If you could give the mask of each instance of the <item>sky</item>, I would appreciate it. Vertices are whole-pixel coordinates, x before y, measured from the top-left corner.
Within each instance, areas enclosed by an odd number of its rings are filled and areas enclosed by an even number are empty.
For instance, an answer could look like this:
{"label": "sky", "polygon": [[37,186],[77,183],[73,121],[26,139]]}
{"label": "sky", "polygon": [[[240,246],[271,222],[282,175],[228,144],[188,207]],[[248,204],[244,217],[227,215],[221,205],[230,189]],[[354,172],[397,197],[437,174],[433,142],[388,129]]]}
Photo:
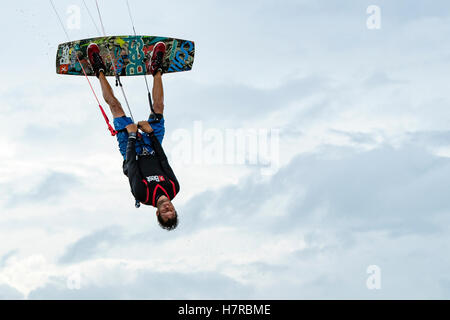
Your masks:
{"label": "sky", "polygon": [[[110,137],[85,78],[55,74],[55,60],[57,44],[68,41],[49,2],[20,0],[1,4],[2,38],[7,40],[1,53],[0,111],[0,299],[450,299],[450,215],[450,102],[447,72],[450,68],[450,4],[446,1],[323,0],[243,1],[196,0],[191,2],[172,0],[162,2],[129,0],[137,33],[186,39],[196,42],[193,71],[164,75],[166,134],[163,145],[182,188],[174,201],[180,219],[178,229],[168,232],[158,227],[154,207],[135,208],[115,138]],[[91,20],[82,0],[54,0],[71,40],[99,37],[95,1],[85,0],[95,22]],[[98,1],[107,35],[133,34],[125,1]],[[140,120],[149,116],[143,77],[129,77],[122,79],[135,119]],[[79,9],[79,25],[70,24],[74,6]],[[378,9],[377,28],[373,28],[374,12],[367,8],[374,5]],[[96,94],[102,93],[97,79],[91,78]],[[243,146],[232,140],[247,137]],[[125,104],[119,89],[115,89],[118,99]]]}

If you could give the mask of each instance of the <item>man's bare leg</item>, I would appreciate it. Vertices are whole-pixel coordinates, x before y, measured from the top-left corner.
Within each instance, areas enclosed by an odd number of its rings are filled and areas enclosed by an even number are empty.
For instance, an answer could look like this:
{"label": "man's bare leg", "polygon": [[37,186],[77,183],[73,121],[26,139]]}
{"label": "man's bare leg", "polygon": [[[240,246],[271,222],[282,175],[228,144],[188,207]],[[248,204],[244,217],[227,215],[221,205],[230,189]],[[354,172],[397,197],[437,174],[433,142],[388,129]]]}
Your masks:
{"label": "man's bare leg", "polygon": [[120,103],[114,95],[114,93],[109,83],[103,73],[104,72],[100,72],[99,74],[99,78],[102,90],[102,93],[105,100],[108,105],[109,105],[113,118],[118,118],[126,115]]}
{"label": "man's bare leg", "polygon": [[164,96],[162,80],[162,76],[161,72],[158,71],[154,76],[152,93],[153,97],[153,108],[155,112],[159,114],[163,114],[164,108]]}

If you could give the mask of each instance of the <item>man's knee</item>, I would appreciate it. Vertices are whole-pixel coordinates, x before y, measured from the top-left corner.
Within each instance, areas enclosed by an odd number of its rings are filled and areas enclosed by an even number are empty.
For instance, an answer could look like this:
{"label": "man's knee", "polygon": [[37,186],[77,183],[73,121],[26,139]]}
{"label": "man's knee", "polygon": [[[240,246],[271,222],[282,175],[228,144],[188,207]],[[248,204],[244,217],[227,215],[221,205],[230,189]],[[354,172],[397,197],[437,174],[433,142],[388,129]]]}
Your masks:
{"label": "man's knee", "polygon": [[163,114],[164,108],[164,103],[160,102],[156,102],[153,104],[153,108],[155,112],[155,113],[162,114]]}
{"label": "man's knee", "polygon": [[105,97],[105,100],[110,107],[112,108],[121,107],[121,105],[117,98],[113,96],[111,97]]}
{"label": "man's knee", "polygon": [[107,102],[110,107],[111,111],[114,115],[124,114],[123,108],[122,107],[119,101],[115,98],[114,98]]}

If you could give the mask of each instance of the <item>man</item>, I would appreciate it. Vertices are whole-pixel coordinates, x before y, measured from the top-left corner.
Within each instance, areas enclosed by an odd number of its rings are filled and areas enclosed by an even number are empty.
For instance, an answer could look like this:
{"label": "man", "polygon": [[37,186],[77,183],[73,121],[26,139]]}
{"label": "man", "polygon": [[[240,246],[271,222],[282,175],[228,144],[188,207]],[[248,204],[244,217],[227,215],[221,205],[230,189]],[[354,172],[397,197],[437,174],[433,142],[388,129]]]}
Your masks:
{"label": "man", "polygon": [[[123,166],[123,172],[129,179],[131,191],[135,198],[137,206],[141,203],[158,208],[156,212],[158,222],[162,228],[169,230],[175,229],[178,223],[177,213],[171,201],[179,191],[180,186],[168,162],[167,158],[161,145],[165,132],[163,112],[164,108],[164,102],[162,79],[162,63],[166,48],[164,42],[159,42],[154,47],[151,59],[147,65],[153,76],[153,108],[148,121],[141,121],[136,125],[131,118],[126,117],[121,105],[115,96],[105,76],[105,66],[98,47],[95,43],[91,43],[88,48],[88,57],[94,71],[100,82],[104,99],[109,106],[114,119],[114,125],[117,132],[117,137],[120,151],[124,159]],[[142,130],[142,135],[138,130]]]}

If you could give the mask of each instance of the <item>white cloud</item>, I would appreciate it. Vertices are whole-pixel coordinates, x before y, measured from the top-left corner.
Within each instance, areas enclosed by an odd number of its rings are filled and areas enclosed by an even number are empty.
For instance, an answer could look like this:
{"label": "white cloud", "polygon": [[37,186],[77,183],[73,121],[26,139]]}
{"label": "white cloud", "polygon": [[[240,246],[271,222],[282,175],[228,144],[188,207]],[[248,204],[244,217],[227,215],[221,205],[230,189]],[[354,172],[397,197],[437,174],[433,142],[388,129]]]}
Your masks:
{"label": "white cloud", "polygon": [[[450,297],[447,252],[448,199],[448,125],[449,113],[445,70],[449,68],[448,49],[448,3],[441,1],[425,5],[408,1],[379,1],[384,26],[378,31],[369,31],[365,26],[367,2],[353,1],[338,4],[327,1],[235,1],[165,2],[165,10],[152,18],[152,33],[196,40],[197,53],[193,72],[165,77],[167,133],[164,143],[183,188],[175,203],[180,216],[180,227],[171,234],[158,228],[153,208],[134,209],[128,183],[121,170],[121,160],[115,139],[110,137],[85,79],[54,75],[54,49],[65,39],[49,6],[21,2],[5,4],[6,23],[20,22],[20,27],[9,30],[9,37],[27,36],[27,51],[16,41],[0,53],[2,69],[9,77],[1,79],[0,196],[0,298],[438,298]],[[171,133],[178,129],[190,130],[197,119],[207,128],[280,128],[281,169],[272,176],[262,177],[256,166],[201,166],[177,162],[172,156]],[[141,78],[123,79],[136,118],[143,119],[148,115],[145,87]],[[115,6],[102,5],[108,34],[131,33],[129,22],[116,19]],[[383,289],[374,293],[365,287],[367,265],[379,264],[383,275]],[[138,33],[148,34],[148,18],[145,1],[133,3]],[[92,24],[82,17],[81,31],[70,31],[73,39],[93,36]],[[67,278],[79,269],[82,283],[80,291],[67,289]],[[62,10],[70,2],[60,1],[57,6]],[[94,89],[100,93],[98,82],[93,78]]]}

